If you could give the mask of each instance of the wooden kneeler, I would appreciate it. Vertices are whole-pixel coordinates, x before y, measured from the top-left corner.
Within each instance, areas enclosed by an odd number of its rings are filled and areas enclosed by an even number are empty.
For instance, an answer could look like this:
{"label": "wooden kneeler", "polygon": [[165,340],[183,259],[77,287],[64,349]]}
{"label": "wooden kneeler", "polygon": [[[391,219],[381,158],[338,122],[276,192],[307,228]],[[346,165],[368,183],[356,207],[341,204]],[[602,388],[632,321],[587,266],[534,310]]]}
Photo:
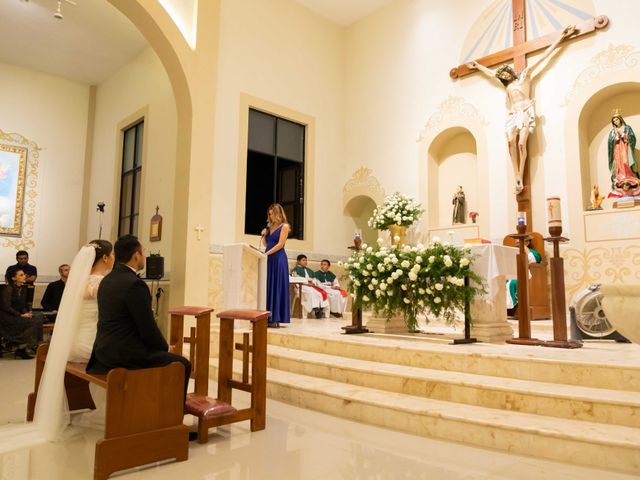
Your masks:
{"label": "wooden kneeler", "polygon": [[[270,312],[255,310],[227,310],[217,315],[220,320],[219,347],[218,393],[215,399],[208,396],[208,389],[210,313],[213,309],[196,307],[183,307],[170,310],[172,322],[171,328],[174,352],[182,355],[182,332],[184,315],[194,315],[198,320],[195,337],[195,345],[191,343],[191,349],[195,349],[195,355],[190,356],[195,360],[194,369],[195,387],[194,392],[187,395],[186,412],[198,418],[198,443],[208,442],[208,432],[210,428],[245,420],[250,420],[250,431],[257,431],[265,428],[266,412],[266,366],[267,322]],[[243,333],[243,342],[234,344],[234,320],[245,320],[252,323],[252,344],[249,340],[249,333]],[[251,407],[239,410],[232,406],[232,392],[233,388],[249,392],[251,396]],[[243,366],[242,381],[233,379],[233,355],[235,349],[242,351]],[[193,342],[193,331],[188,339]]]}

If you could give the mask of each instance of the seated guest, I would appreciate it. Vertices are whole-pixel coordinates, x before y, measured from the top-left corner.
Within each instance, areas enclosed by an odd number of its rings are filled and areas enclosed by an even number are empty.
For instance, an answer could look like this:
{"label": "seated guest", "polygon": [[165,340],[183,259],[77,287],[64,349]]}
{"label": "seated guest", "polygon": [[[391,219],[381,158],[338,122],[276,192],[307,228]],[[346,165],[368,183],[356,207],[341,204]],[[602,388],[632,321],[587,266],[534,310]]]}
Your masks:
{"label": "seated guest", "polygon": [[55,321],[55,315],[58,311],[70,270],[70,266],[67,264],[63,264],[58,267],[60,279],[56,281],[49,283],[42,298],[41,303],[43,309],[54,314],[48,316],[51,320]]}
{"label": "seated guest", "polygon": [[5,277],[13,277],[14,273],[19,269],[25,273],[26,277],[25,284],[27,288],[26,292],[27,296],[26,300],[30,308],[33,302],[34,290],[34,284],[37,278],[37,268],[34,266],[28,263],[29,259],[29,255],[27,251],[21,250],[16,253],[17,264],[8,267],[5,274]]}
{"label": "seated guest", "polygon": [[327,292],[330,308],[330,315],[340,318],[346,309],[347,301],[347,292],[342,290],[335,274],[329,270],[331,264],[328,259],[323,259],[320,266],[320,270],[314,273],[317,283]]}
{"label": "seated guest", "polygon": [[[518,302],[518,283],[516,279],[512,280],[507,280],[507,293],[506,297],[507,305],[507,309],[510,310],[514,309]],[[531,244],[531,239],[527,239],[525,243],[525,250],[527,251],[528,261],[529,264],[540,263],[542,260],[540,253],[533,248]],[[531,273],[529,273],[529,278],[531,278]]]}
{"label": "seated guest", "polygon": [[13,270],[13,275],[6,277],[7,284],[2,289],[0,297],[0,335],[8,341],[17,345],[15,356],[24,359],[34,358],[25,350],[28,345],[34,349],[42,338],[42,317],[34,314],[29,310],[27,302],[27,294],[25,285],[26,275],[21,269]]}
{"label": "seated guest", "polygon": [[169,353],[169,347],[155,321],[150,291],[147,285],[135,274],[146,265],[142,247],[136,236],[126,235],[117,240],[114,246],[116,263],[112,271],[103,278],[100,284],[97,297],[98,309],[98,317],[97,330],[92,352],[87,367],[87,372],[95,374],[104,374],[114,368],[138,369],[164,366],[176,361],[182,363],[185,369],[184,386],[185,396],[191,370],[191,364],[185,357]]}
{"label": "seated guest", "polygon": [[301,302],[304,313],[313,312],[315,318],[320,319],[325,317],[323,310],[329,307],[328,295],[324,290],[317,286],[315,279],[315,275],[313,271],[307,267],[308,261],[306,255],[301,254],[297,256],[297,264],[291,271],[292,276],[306,279],[306,283],[302,287],[302,298]]}

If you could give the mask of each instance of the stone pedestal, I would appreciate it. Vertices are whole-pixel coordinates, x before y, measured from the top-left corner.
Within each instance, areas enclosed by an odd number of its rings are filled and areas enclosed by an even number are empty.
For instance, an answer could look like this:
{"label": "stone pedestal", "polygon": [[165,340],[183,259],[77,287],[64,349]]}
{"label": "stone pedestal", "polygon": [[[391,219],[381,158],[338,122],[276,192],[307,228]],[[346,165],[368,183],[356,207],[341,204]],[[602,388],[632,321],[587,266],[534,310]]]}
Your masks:
{"label": "stone pedestal", "polygon": [[374,314],[367,312],[363,312],[363,322],[371,333],[388,333],[393,334],[404,333],[408,333],[408,329],[403,317],[391,317],[389,320],[385,317],[379,317]]}
{"label": "stone pedestal", "polygon": [[[493,343],[502,343],[513,336],[513,330],[507,320],[506,305],[506,288],[496,289],[491,300],[486,298],[479,297],[471,303],[471,315],[472,321],[471,336],[477,338],[479,341]],[[505,275],[499,275],[495,278],[497,283],[504,286],[506,282]]]}

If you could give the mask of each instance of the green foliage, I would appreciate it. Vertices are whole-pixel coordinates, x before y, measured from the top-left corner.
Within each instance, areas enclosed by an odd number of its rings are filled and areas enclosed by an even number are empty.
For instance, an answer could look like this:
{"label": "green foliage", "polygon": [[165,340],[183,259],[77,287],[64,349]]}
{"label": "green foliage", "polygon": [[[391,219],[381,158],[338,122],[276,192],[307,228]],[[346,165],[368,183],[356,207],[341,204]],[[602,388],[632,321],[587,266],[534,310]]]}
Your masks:
{"label": "green foliage", "polygon": [[[463,310],[467,301],[471,301],[475,295],[485,292],[483,279],[469,269],[475,258],[468,249],[458,248],[449,244],[436,241],[429,246],[377,247],[362,245],[362,250],[354,252],[344,265],[345,273],[349,279],[349,290],[354,296],[354,307],[372,310],[377,314],[390,318],[395,315],[403,315],[410,331],[416,331],[418,315],[430,315],[444,319],[448,324],[454,321],[456,311]],[[469,278],[469,285],[465,287],[464,280],[465,276]]]}

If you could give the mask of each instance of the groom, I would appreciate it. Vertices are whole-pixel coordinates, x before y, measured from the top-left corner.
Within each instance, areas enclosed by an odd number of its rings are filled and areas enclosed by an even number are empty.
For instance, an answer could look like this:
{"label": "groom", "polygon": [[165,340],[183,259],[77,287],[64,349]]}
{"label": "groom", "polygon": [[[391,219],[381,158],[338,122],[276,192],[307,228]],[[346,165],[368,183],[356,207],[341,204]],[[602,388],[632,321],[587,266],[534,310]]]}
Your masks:
{"label": "groom", "polygon": [[116,263],[113,269],[101,282],[98,292],[98,319],[97,332],[92,353],[87,366],[87,373],[104,374],[114,368],[138,369],[164,366],[176,361],[182,363],[185,369],[185,397],[192,364],[185,358],[168,352],[168,345],[157,326],[151,305],[151,296],[148,288],[144,281],[137,277],[136,272],[144,267],[145,260],[141,244],[134,235],[125,235],[117,240],[114,246]]}

